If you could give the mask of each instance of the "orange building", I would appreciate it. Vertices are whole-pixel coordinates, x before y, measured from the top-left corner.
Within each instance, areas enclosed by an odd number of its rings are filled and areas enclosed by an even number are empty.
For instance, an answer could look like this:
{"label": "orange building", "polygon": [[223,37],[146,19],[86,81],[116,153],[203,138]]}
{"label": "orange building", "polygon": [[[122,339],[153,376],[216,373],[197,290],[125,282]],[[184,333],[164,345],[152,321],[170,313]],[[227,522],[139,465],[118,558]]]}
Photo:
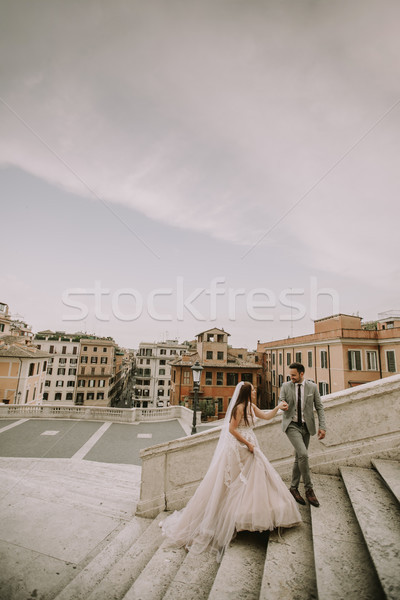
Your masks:
{"label": "orange building", "polygon": [[77,380],[75,403],[95,406],[110,406],[112,398],[113,385],[115,370],[114,364],[115,356],[115,343],[111,340],[95,338],[88,338],[86,339],[81,339],[80,353]]}
{"label": "orange building", "polygon": [[327,394],[392,375],[400,372],[400,311],[391,311],[384,313],[380,313],[378,321],[362,325],[362,317],[339,314],[314,321],[314,334],[284,339],[266,343],[258,343],[257,350],[263,354],[263,392],[265,393],[268,406],[274,406],[277,402],[282,384],[289,379],[289,365],[293,362],[301,362],[305,368],[305,377],[318,384],[321,395]]}
{"label": "orange building", "polygon": [[174,405],[182,404],[192,408],[193,398],[193,382],[191,366],[197,361],[202,365],[203,369],[201,376],[199,392],[200,410],[209,416],[220,417],[224,416],[236,385],[240,381],[251,381],[257,390],[261,382],[262,366],[262,356],[257,353],[251,353],[242,348],[236,349],[228,347],[228,338],[229,334],[222,329],[214,328],[197,334],[197,350],[181,356],[171,362],[171,383],[170,402]]}

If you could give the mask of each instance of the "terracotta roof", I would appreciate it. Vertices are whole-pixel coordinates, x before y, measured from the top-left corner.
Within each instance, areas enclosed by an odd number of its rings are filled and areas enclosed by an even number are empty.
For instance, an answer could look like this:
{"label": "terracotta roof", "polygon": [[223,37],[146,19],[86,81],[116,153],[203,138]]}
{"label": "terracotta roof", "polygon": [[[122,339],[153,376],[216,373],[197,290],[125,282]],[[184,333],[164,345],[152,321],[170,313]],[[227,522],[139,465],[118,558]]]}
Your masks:
{"label": "terracotta roof", "polygon": [[0,357],[28,358],[48,358],[52,356],[52,355],[46,352],[39,350],[33,346],[23,346],[15,342],[9,345],[8,343],[0,345]]}
{"label": "terracotta roof", "polygon": [[214,327],[216,328],[211,328],[207,330],[203,331],[198,334],[196,334],[196,337],[203,334],[204,333],[208,333],[214,331],[218,331],[227,335],[229,336],[232,335],[220,328]]}
{"label": "terracotta roof", "polygon": [[[202,364],[203,369],[207,369],[207,367],[226,369],[229,368],[242,368],[259,369],[262,365],[257,363],[249,362],[243,360],[236,357],[232,357],[232,360],[226,363],[221,364],[221,361],[208,361]],[[179,357],[175,360],[169,363],[172,366],[192,366],[197,361],[201,362],[199,354],[197,352],[190,355],[186,354],[186,360],[182,360],[183,357]],[[188,356],[190,358],[188,361]]]}

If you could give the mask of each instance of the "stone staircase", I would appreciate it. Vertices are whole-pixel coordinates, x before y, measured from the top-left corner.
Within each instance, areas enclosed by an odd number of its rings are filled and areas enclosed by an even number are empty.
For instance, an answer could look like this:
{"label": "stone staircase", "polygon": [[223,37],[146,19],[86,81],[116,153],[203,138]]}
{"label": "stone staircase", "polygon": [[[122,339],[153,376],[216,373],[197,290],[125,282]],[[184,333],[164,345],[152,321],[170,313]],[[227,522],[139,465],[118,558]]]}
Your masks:
{"label": "stone staircase", "polygon": [[370,468],[341,467],[340,476],[314,475],[314,486],[321,503],[319,510],[309,506],[301,507],[303,526],[279,532],[261,533],[240,532],[228,548],[220,564],[216,563],[214,556],[207,553],[195,557],[181,548],[171,548],[162,537],[159,523],[167,513],[162,513],[154,520],[135,517],[55,596],[53,600],[236,600],[267,599],[287,600],[336,599],[357,600],[386,598],[396,600],[400,599],[400,524],[399,513],[400,491],[400,462],[374,459]]}

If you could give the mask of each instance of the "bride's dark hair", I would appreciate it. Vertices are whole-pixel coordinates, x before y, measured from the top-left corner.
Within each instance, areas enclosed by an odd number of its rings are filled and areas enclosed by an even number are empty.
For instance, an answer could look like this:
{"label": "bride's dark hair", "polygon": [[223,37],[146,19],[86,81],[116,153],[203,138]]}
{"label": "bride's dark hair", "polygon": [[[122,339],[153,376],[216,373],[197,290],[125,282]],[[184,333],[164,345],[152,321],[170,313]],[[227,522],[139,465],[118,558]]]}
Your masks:
{"label": "bride's dark hair", "polygon": [[246,426],[250,426],[249,425],[248,415],[252,413],[248,410],[249,404],[251,407],[251,399],[252,385],[248,382],[244,382],[239,392],[238,397],[234,406],[232,410],[231,419],[236,417],[237,408],[240,404],[244,404],[244,409],[243,416]]}

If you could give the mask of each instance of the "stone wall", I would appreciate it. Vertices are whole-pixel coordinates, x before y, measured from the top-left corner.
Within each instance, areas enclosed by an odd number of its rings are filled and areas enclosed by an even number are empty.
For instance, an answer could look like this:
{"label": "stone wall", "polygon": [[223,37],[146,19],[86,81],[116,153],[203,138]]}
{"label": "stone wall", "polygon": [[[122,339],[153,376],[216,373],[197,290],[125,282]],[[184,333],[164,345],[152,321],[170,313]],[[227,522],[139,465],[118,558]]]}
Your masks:
{"label": "stone wall", "polygon": [[[369,466],[372,457],[386,457],[400,459],[400,374],[323,397],[327,426],[327,434],[324,440],[318,441],[316,436],[312,437],[309,452],[312,471],[329,474],[337,474],[340,465]],[[141,496],[136,515],[153,518],[162,510],[181,509],[193,494],[207,470],[219,436],[219,428],[151,447],[141,451],[142,469]],[[293,449],[281,427],[282,417],[278,415],[271,422],[260,421],[256,426],[256,434],[263,451],[282,477],[289,477],[293,462]]]}

